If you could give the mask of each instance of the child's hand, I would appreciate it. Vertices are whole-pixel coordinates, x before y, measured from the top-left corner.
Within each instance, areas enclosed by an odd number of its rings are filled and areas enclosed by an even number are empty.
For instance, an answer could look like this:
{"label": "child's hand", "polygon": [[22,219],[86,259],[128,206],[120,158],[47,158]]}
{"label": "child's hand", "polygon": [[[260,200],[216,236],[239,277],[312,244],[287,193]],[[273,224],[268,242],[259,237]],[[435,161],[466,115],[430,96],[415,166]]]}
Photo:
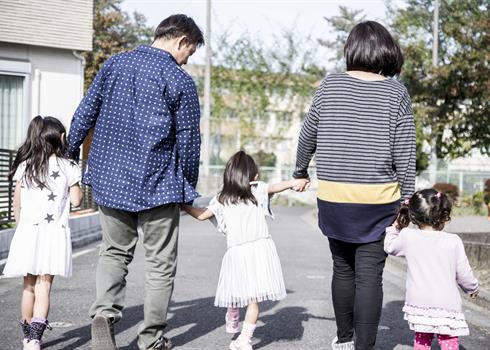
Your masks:
{"label": "child's hand", "polygon": [[293,179],[292,181],[292,185],[291,189],[298,192],[304,192],[309,187],[310,183],[310,182],[308,179],[304,178],[300,179]]}
{"label": "child's hand", "polygon": [[478,290],[476,291],[475,292],[470,294],[470,298],[472,299],[476,299],[478,296],[479,292]]}

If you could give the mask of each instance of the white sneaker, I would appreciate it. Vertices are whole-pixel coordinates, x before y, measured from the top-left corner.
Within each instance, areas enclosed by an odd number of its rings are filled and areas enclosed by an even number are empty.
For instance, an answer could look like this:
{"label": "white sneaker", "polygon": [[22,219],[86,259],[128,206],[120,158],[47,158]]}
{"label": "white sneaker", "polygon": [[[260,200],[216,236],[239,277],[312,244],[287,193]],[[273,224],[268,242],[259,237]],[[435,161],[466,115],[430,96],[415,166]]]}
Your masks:
{"label": "white sneaker", "polygon": [[38,340],[31,340],[26,344],[24,345],[23,349],[26,350],[40,350],[41,348],[41,342]]}
{"label": "white sneaker", "polygon": [[336,336],[332,341],[332,349],[335,350],[354,350],[354,341],[346,342],[342,343],[338,343],[338,339]]}
{"label": "white sneaker", "polygon": [[253,350],[251,343],[252,342],[243,341],[238,338],[238,339],[231,342],[229,348],[231,350]]}

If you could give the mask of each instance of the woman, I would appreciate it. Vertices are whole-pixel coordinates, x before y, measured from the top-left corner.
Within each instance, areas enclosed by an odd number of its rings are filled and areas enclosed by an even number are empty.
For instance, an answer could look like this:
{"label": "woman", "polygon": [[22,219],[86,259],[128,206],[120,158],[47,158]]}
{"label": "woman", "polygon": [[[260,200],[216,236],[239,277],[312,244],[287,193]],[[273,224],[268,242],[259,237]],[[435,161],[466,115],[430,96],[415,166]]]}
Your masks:
{"label": "woman", "polygon": [[300,134],[294,178],[306,178],[309,163],[315,152],[318,181],[318,193],[319,225],[324,235],[328,237],[333,260],[332,296],[337,326],[337,336],[332,343],[332,349],[355,349],[374,349],[383,300],[382,275],[386,257],[383,247],[385,228],[394,222],[401,200],[411,196],[414,190],[415,174],[415,130],[409,94],[403,85],[393,77],[399,75],[403,62],[402,52],[390,33],[378,22],[368,21],[356,25],[349,35],[344,48],[344,54],[347,68],[346,72],[331,74],[324,79],[316,93]]}

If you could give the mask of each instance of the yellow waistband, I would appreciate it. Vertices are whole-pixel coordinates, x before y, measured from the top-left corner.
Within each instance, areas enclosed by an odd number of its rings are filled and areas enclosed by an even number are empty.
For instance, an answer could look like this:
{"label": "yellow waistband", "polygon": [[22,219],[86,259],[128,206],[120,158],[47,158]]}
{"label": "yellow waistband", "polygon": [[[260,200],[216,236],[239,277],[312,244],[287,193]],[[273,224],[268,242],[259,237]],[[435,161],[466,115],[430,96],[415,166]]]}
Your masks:
{"label": "yellow waistband", "polygon": [[382,204],[391,203],[400,199],[401,197],[398,183],[374,184],[358,184],[334,182],[319,180],[318,183],[318,190],[317,195],[319,199],[331,202],[342,203],[378,204]]}

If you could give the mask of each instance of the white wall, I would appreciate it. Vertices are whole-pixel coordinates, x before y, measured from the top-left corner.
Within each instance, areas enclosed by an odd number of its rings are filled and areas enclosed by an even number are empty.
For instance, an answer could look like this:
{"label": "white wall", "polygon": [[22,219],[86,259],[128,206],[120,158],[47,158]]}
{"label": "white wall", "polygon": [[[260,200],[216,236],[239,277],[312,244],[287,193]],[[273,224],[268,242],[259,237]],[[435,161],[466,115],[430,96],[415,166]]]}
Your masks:
{"label": "white wall", "polygon": [[0,42],[0,74],[5,73],[16,74],[11,68],[16,64],[24,66],[30,65],[29,71],[24,73],[28,83],[26,87],[26,109],[24,113],[24,136],[29,121],[36,115],[52,116],[61,120],[68,130],[71,118],[83,95],[83,72],[80,60],[76,58],[71,50],[48,48]]}

